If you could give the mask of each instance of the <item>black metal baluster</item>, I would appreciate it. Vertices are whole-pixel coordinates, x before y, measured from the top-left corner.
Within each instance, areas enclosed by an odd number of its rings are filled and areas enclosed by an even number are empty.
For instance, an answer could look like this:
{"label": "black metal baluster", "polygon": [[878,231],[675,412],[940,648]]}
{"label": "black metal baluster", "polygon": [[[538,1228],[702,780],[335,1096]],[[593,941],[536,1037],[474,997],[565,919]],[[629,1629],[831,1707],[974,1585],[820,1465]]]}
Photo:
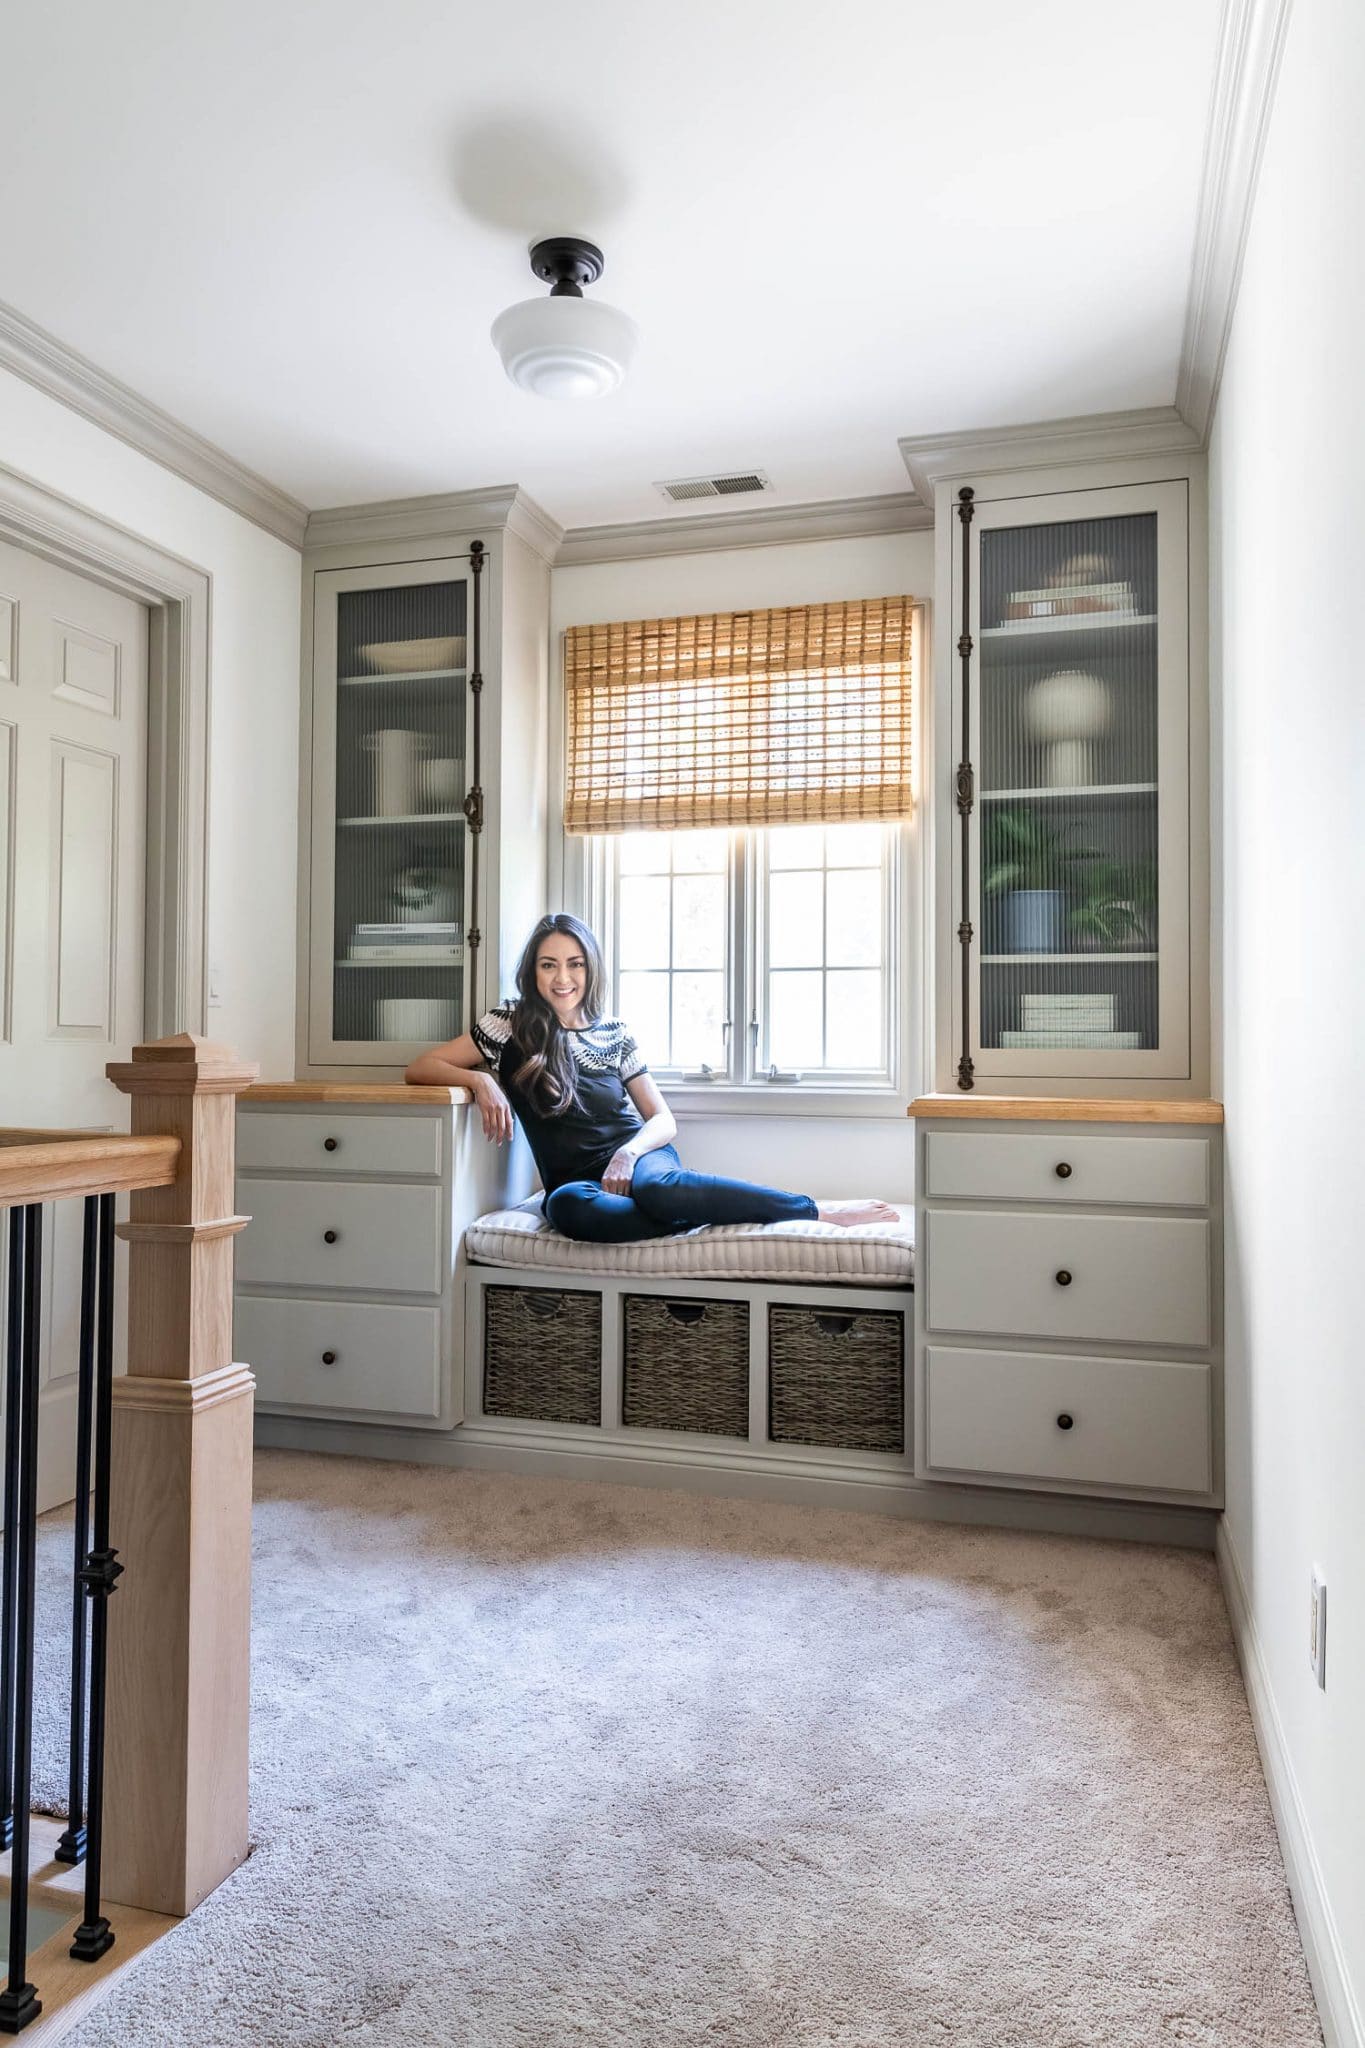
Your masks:
{"label": "black metal baluster", "polygon": [[80,1319],[74,1555],[72,1594],[72,1637],[68,1822],[54,1853],[56,1860],[75,1865],[86,1853],[85,1799],[86,1781],[86,1666],[88,1595],[82,1577],[90,1548],[90,1474],[96,1304],[98,1198],[89,1195],[84,1202],[81,1311]]}
{"label": "black metal baluster", "polygon": [[23,1288],[17,1524],[6,1533],[16,1552],[15,1600],[13,1820],[8,1981],[0,1997],[0,2032],[17,2033],[43,2010],[34,1986],[26,1979],[28,1924],[28,1884],[34,1622],[34,1562],[35,1558],[42,1206],[30,1203],[24,1210]]}
{"label": "black metal baluster", "polygon": [[0,1580],[0,1848],[9,1849],[13,1835],[15,1573],[17,1562],[17,1518],[19,1463],[20,1384],[23,1317],[24,1213],[19,1207],[9,1210],[9,1264],[8,1283],[3,1565]]}
{"label": "black metal baluster", "polygon": [[109,1545],[113,1356],[114,1195],[105,1193],[98,1198],[98,1263],[94,1411],[93,1545],[80,1578],[93,1603],[91,1627],[86,1875],[83,1922],[76,1932],[70,1952],[77,1959],[94,1962],[112,1946],[115,1938],[107,1918],[100,1914],[106,1690],[107,1601],[123,1569]]}

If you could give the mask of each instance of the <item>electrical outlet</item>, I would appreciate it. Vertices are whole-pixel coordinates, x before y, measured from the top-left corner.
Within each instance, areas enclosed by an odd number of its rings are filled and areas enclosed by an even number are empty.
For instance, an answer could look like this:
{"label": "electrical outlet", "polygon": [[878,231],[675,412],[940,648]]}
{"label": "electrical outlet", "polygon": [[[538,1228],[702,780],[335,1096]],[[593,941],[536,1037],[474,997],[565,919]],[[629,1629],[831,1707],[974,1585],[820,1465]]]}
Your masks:
{"label": "electrical outlet", "polygon": [[1318,1686],[1325,1689],[1326,1679],[1326,1623],[1327,1615],[1325,1578],[1320,1568],[1316,1566],[1312,1567],[1311,1589],[1310,1661]]}

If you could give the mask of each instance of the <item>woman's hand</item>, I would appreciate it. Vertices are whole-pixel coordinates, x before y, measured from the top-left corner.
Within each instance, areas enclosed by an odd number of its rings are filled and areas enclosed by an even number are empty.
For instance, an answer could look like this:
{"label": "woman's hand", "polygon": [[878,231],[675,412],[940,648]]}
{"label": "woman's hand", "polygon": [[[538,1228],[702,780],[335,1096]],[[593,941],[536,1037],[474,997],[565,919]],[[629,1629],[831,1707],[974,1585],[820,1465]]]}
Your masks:
{"label": "woman's hand", "polygon": [[510,1142],[514,1133],[514,1118],[507,1098],[491,1075],[485,1073],[467,1076],[466,1083],[471,1089],[480,1112],[485,1138],[494,1143]]}
{"label": "woman's hand", "polygon": [[625,1195],[630,1193],[636,1161],[635,1155],[628,1148],[622,1147],[614,1154],[603,1173],[601,1185],[608,1192]]}

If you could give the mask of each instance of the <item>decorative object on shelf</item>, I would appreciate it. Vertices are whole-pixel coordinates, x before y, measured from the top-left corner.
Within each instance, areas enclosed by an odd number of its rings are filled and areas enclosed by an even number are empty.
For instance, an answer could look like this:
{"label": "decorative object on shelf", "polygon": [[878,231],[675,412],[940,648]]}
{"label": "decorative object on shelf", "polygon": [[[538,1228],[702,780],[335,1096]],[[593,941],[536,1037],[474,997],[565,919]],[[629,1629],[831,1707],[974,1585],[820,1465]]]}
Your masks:
{"label": "decorative object on shelf", "polygon": [[422,804],[429,810],[455,808],[461,792],[462,764],[459,759],[452,757],[437,757],[424,762],[418,770],[418,786]]}
{"label": "decorative object on shelf", "polygon": [[354,964],[393,964],[409,966],[458,965],[463,959],[462,931],[459,922],[402,923],[362,923],[355,926],[348,948],[347,959]]}
{"label": "decorative object on shelf", "polygon": [[371,643],[358,648],[358,656],[373,673],[394,675],[455,670],[462,668],[465,660],[465,636],[459,635]]}
{"label": "decorative object on shelf", "polygon": [[429,865],[419,860],[407,865],[398,872],[393,885],[393,899],[398,911],[399,921],[404,924],[451,923],[459,912],[458,878],[454,869]]}
{"label": "decorative object on shelf", "polygon": [[638,346],[638,330],[628,316],[606,303],[583,299],[583,286],[595,283],[605,267],[601,250],[588,241],[572,236],[546,239],[535,244],[529,252],[533,273],[552,286],[549,297],[522,301],[506,309],[495,321],[490,334],[509,378],[521,388],[541,397],[567,399],[604,396],[620,388]]}
{"label": "decorative object on shelf", "polygon": [[1107,732],[1114,718],[1111,691],[1100,677],[1078,670],[1059,670],[1041,680],[1028,691],[1024,701],[1024,719],[1035,735],[1046,743],[1043,784],[1055,788],[1087,786],[1097,781],[1094,742]]}
{"label": "decorative object on shelf", "polygon": [[454,1036],[459,1024],[459,1005],[456,1000],[445,998],[382,998],[378,1004],[378,1039],[385,1041],[440,1043]]}
{"label": "decorative object on shelf", "polygon": [[1013,953],[1061,951],[1064,924],[1066,888],[1070,870],[1097,859],[1095,849],[1070,845],[1069,836],[1076,828],[1073,820],[1056,829],[1030,810],[1001,807],[988,812],[983,833],[983,898],[1004,897],[1004,950]]}
{"label": "decorative object on shelf", "polygon": [[430,736],[422,732],[399,728],[371,732],[362,736],[359,745],[373,757],[371,815],[383,817],[401,817],[410,815],[413,808],[414,773],[418,757],[432,745]]}
{"label": "decorative object on shelf", "polygon": [[1157,903],[1157,878],[1155,865],[1151,860],[1114,861],[1098,858],[1087,869],[1083,877],[1084,894],[1069,912],[1069,929],[1081,943],[1110,951],[1125,944],[1149,948],[1154,942],[1154,926]]}
{"label": "decorative object on shelf", "polygon": [[1020,1022],[1025,1032],[1045,1032],[1085,1030],[1113,1031],[1115,995],[1104,991],[1083,992],[1060,991],[1026,992],[1020,995]]}
{"label": "decorative object on shelf", "polygon": [[1137,607],[1135,592],[1130,582],[1116,579],[1113,561],[1099,553],[1082,553],[1071,556],[1048,576],[1045,589],[1012,591],[1006,601],[1003,614],[1005,622],[1078,616],[1090,614],[1136,614]]}

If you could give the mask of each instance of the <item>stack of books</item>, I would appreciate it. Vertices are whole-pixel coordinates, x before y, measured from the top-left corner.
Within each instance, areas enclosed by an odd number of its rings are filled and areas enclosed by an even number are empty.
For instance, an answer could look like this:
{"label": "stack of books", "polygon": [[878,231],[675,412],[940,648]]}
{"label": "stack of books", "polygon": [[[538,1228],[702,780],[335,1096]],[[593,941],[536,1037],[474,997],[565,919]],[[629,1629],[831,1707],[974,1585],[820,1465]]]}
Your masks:
{"label": "stack of books", "polygon": [[1135,614],[1137,597],[1129,583],[1111,582],[1011,593],[1006,602],[1003,615],[1006,622],[1076,616],[1087,614]]}
{"label": "stack of books", "polygon": [[347,956],[351,962],[395,964],[411,966],[458,964],[464,958],[460,924],[456,922],[356,924],[350,940]]}
{"label": "stack of books", "polygon": [[1001,1032],[1001,1044],[1006,1049],[1137,1049],[1141,1043],[1141,1032],[1114,1029],[1114,997],[1112,993],[1023,993],[1020,998],[1021,1030]]}

